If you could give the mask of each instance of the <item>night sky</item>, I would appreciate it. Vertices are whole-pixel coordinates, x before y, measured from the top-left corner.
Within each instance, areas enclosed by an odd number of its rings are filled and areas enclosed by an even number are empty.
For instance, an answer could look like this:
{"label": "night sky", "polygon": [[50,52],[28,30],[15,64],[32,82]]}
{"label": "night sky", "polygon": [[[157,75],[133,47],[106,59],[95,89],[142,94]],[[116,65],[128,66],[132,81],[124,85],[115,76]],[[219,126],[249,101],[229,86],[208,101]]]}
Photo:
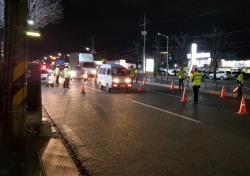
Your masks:
{"label": "night sky", "polygon": [[[85,47],[91,47],[91,39],[93,36],[94,42],[94,48],[97,52],[106,53],[109,57],[119,56],[123,56],[129,53],[133,42],[137,40],[143,43],[141,32],[144,28],[139,24],[142,24],[145,13],[148,23],[146,26],[147,36],[147,44],[149,47],[152,38],[156,36],[157,32],[170,36],[173,34],[184,33],[188,32],[191,37],[189,42],[195,42],[196,38],[191,36],[199,36],[211,32],[212,27],[216,27],[222,29],[226,32],[232,32],[228,39],[233,45],[233,51],[237,52],[240,56],[250,57],[250,0],[63,0],[64,12],[64,16],[59,24],[51,24],[41,30],[42,36],[40,39],[32,39],[30,42],[30,55],[33,57],[39,57],[56,52],[84,52]],[[171,37],[169,45],[171,48]]]}

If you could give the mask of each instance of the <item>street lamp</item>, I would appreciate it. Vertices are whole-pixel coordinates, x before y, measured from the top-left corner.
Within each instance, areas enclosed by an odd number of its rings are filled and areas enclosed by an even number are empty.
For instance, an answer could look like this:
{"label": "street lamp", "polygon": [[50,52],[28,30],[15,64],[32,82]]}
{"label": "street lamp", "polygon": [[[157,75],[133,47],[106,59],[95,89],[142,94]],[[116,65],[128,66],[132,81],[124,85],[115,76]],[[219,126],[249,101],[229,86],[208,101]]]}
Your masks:
{"label": "street lamp", "polygon": [[169,71],[168,57],[169,53],[168,52],[169,38],[169,37],[163,34],[159,33],[157,33],[157,35],[162,36],[166,38],[167,38],[167,66],[166,79],[166,84],[168,84],[168,69]]}

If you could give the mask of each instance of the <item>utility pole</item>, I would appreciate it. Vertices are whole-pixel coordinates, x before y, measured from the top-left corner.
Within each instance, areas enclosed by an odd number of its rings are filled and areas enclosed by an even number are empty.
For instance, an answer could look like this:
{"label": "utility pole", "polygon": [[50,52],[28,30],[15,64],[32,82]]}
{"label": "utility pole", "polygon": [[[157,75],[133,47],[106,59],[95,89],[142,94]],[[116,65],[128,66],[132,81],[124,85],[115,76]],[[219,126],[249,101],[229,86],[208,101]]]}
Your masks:
{"label": "utility pole", "polygon": [[144,13],[144,17],[143,24],[140,25],[143,26],[143,31],[140,33],[143,35],[144,39],[142,40],[144,41],[143,44],[144,42],[143,49],[143,72],[145,75],[146,69],[146,57],[145,59],[146,55],[146,37],[147,33],[146,29],[146,25],[148,21],[146,20],[146,16]]}

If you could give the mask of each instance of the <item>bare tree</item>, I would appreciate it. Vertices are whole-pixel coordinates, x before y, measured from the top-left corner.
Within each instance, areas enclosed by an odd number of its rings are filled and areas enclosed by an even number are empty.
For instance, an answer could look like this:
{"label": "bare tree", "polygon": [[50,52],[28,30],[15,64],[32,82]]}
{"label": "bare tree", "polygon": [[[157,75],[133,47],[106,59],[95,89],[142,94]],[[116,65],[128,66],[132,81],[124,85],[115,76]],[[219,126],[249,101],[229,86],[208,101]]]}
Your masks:
{"label": "bare tree", "polygon": [[32,25],[28,25],[29,28],[34,29],[44,28],[46,26],[51,23],[58,23],[63,16],[63,8],[61,4],[61,0],[29,0],[28,5],[29,12],[28,15],[28,20],[34,21]]}
{"label": "bare tree", "polygon": [[[43,28],[49,24],[56,23],[58,23],[63,16],[63,6],[61,5],[61,1],[63,0],[28,0],[28,10],[29,8],[28,16],[28,20],[34,21],[32,25],[28,24],[28,27],[31,29],[38,29]],[[0,0],[0,28],[3,28],[4,26],[4,14],[5,2],[4,0]]]}
{"label": "bare tree", "polygon": [[176,42],[177,43],[177,47],[176,48],[179,58],[179,63],[180,67],[182,65],[182,61],[187,58],[185,58],[187,51],[187,49],[186,44],[190,37],[189,38],[189,34],[184,34],[181,32],[177,35],[172,35],[172,36]]}
{"label": "bare tree", "polygon": [[208,50],[210,51],[211,55],[212,62],[211,63],[212,66],[214,71],[214,77],[213,75],[214,81],[215,83],[216,79],[216,69],[218,68],[219,54],[220,52],[225,50],[228,44],[227,41],[227,39],[229,35],[228,33],[224,33],[224,30],[220,29],[218,29],[214,27],[213,29],[212,27],[212,32],[208,34],[205,34],[205,37],[209,38],[211,45],[208,45]]}

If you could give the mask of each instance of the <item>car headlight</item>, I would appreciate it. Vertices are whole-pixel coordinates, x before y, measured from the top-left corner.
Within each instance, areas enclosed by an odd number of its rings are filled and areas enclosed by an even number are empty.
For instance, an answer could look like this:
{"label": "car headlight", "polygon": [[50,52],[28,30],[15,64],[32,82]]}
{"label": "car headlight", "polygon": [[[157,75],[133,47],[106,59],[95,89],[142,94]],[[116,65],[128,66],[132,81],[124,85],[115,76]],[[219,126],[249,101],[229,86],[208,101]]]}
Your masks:
{"label": "car headlight", "polygon": [[70,76],[76,76],[76,72],[75,71],[71,71],[70,74]]}
{"label": "car headlight", "polygon": [[118,83],[119,81],[119,79],[118,78],[114,78],[113,82]]}
{"label": "car headlight", "polygon": [[92,70],[92,74],[96,74],[98,72],[96,70]]}
{"label": "car headlight", "polygon": [[52,75],[48,77],[49,79],[53,80],[54,78]]}
{"label": "car headlight", "polygon": [[132,80],[130,78],[126,78],[125,81],[126,83],[130,83]]}

